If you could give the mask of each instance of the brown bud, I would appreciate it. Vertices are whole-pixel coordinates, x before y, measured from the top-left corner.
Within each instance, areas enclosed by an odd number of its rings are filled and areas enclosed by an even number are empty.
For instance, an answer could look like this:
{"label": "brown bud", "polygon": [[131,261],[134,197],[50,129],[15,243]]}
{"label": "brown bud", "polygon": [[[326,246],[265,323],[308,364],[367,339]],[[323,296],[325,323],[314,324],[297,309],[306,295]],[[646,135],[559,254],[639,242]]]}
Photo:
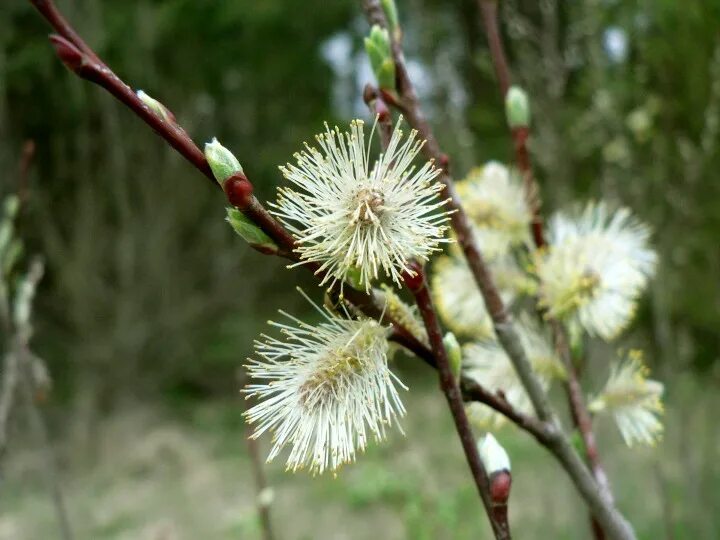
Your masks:
{"label": "brown bud", "polygon": [[368,83],[365,86],[363,90],[363,99],[366,104],[370,105],[372,101],[376,99],[377,93],[375,89],[372,85]]}
{"label": "brown bud", "polygon": [[61,61],[72,71],[77,73],[83,66],[84,62],[84,55],[75,45],[65,38],[56,34],[51,34],[49,37],[51,43]]}
{"label": "brown bud", "polygon": [[416,261],[411,261],[408,265],[410,271],[403,272],[402,277],[407,287],[413,292],[418,291],[424,286],[424,272],[421,264]]}
{"label": "brown bud", "polygon": [[390,110],[385,102],[382,98],[378,97],[378,98],[375,102],[375,111],[377,115],[380,122],[385,122],[390,120],[391,115]]}
{"label": "brown bud", "polygon": [[509,497],[511,488],[512,480],[511,473],[505,469],[491,474],[489,479],[490,481],[490,492],[492,503],[506,503]]}
{"label": "brown bud", "polygon": [[450,163],[450,159],[448,155],[443,153],[440,157],[438,163],[444,172],[449,173]]}
{"label": "brown bud", "polygon": [[253,193],[253,186],[242,173],[236,173],[226,179],[223,185],[223,188],[231,205],[238,208],[243,209],[248,207]]}

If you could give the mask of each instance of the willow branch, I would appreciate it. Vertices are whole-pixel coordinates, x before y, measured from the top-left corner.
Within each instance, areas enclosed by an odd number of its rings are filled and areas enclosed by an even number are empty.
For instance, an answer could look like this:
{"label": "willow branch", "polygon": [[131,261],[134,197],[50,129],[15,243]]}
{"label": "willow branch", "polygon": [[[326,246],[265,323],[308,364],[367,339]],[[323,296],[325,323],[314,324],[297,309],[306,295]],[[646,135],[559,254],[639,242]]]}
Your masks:
{"label": "willow branch", "polygon": [[[579,376],[571,355],[565,332],[559,322],[553,320],[551,323],[556,344],[556,348],[561,354],[561,359],[568,375],[565,385],[572,417],[574,423],[582,437],[587,459],[596,480],[603,494],[612,503],[613,497],[608,478],[600,460],[592,424],[592,418],[586,406],[581,385],[579,381]],[[602,537],[597,533],[595,537]]]}
{"label": "willow branch", "polygon": [[466,414],[459,386],[452,372],[443,340],[442,333],[434,306],[427,285],[423,268],[416,263],[413,268],[417,275],[406,277],[406,284],[414,297],[427,332],[429,341],[437,363],[437,369],[440,386],[446,398],[470,469],[495,536],[499,540],[505,540],[510,538],[509,530],[499,524],[493,513],[488,475],[479,456],[477,445]]}
{"label": "willow branch", "polygon": [[[442,197],[449,199],[447,207],[452,210],[451,221],[458,243],[461,247],[475,281],[480,290],[500,341],[511,360],[521,380],[540,419],[546,422],[554,418],[546,395],[539,380],[532,370],[514,327],[487,265],[474,239],[469,220],[455,191],[452,178],[449,173],[449,159],[441,150],[437,140],[424,115],[406,66],[403,50],[399,39],[392,38],[392,48],[396,71],[396,83],[399,99],[391,102],[404,113],[410,123],[424,140],[423,153],[427,158],[436,162],[443,168],[439,180],[443,186]],[[368,20],[372,23],[387,27],[386,17],[378,0],[361,0]]]}
{"label": "willow branch", "polygon": [[[450,199],[448,207],[455,211],[452,216],[452,225],[471,272],[479,288],[493,322],[498,339],[511,361],[539,418],[547,425],[548,437],[547,446],[560,462],[571,477],[594,515],[613,539],[635,539],[634,532],[624,518],[602,494],[592,475],[573,448],[566,434],[561,430],[559,421],[539,380],[533,371],[512,322],[486,264],[473,238],[468,218],[461,205],[453,186],[453,180],[449,173],[449,159],[441,150],[438,142],[423,113],[407,69],[398,33],[393,33],[392,49],[396,70],[396,88],[400,99],[388,102],[399,108],[426,141],[423,151],[427,158],[435,160],[443,169],[443,173],[439,178],[444,187],[444,197]],[[388,28],[386,17],[378,0],[361,0],[368,21]]]}
{"label": "willow branch", "polygon": [[[550,318],[550,323],[556,348],[564,364],[568,376],[565,387],[572,418],[581,435],[585,449],[586,457],[603,495],[612,503],[613,498],[607,475],[601,463],[592,426],[592,421],[586,406],[577,371],[573,363],[565,330],[559,321]],[[511,129],[517,164],[523,178],[525,194],[533,215],[531,230],[536,248],[543,248],[546,244],[540,212],[540,200],[532,169],[527,143],[530,133],[529,127],[525,126]],[[502,97],[506,97],[511,84],[511,76],[498,24],[498,0],[478,0],[479,6],[492,60]],[[593,526],[597,540],[601,539],[603,534],[597,534],[598,526]]]}
{"label": "willow branch", "polygon": [[[4,356],[2,367],[2,380],[0,384],[0,458],[4,455],[7,448],[7,432],[19,377],[18,373],[19,367],[18,356],[11,350],[14,346],[12,336],[14,332],[10,314],[11,313],[8,291],[0,295],[0,324],[6,341],[10,343],[9,347]],[[17,193],[21,208],[27,197],[28,181],[30,170],[35,153],[35,143],[31,140],[27,140],[22,147],[18,164],[18,182]],[[5,277],[0,275],[0,281]]]}
{"label": "willow branch", "polygon": [[[522,177],[526,199],[532,212],[531,232],[536,246],[541,247],[545,245],[542,218],[539,211],[541,205],[538,186],[531,165],[527,144],[530,132],[527,126],[511,128],[516,164]],[[489,48],[501,95],[504,102],[512,81],[498,24],[498,0],[478,0],[479,7],[488,41]]]}
{"label": "willow branch", "polygon": [[[77,34],[59,12],[52,1],[29,0],[50,23],[59,35],[51,39],[59,57],[74,73],[102,87],[123,103],[201,173],[211,181],[213,186],[219,186],[214,178],[204,155],[177,122],[168,122],[148,109],[131,89],[100,60],[98,56]],[[270,214],[255,197],[251,196],[243,211],[285,251],[279,253],[294,260],[294,238]],[[431,366],[437,367],[433,353],[400,324],[391,320],[393,331],[391,339],[404,347]],[[480,401],[511,418],[521,419],[522,415],[490,392],[476,384],[468,382],[470,390],[465,399]],[[373,297],[348,287],[345,291],[345,297],[370,317],[379,318],[382,313],[382,308]],[[307,269],[318,274],[318,265],[306,264]],[[527,425],[533,424],[528,417],[520,423]],[[389,109],[386,115],[389,122]],[[378,113],[384,112],[375,108]]]}
{"label": "willow branch", "polygon": [[[79,37],[59,13],[51,0],[29,0],[59,33],[51,39],[60,59],[77,75],[101,86],[129,108],[199,171],[216,185],[208,164],[202,152],[176,123],[170,123],[157,116],[145,106],[128,86],[117,77]],[[473,244],[467,219],[464,214],[455,212],[453,220],[457,223],[458,237],[474,273],[493,316],[499,336],[509,335],[505,340],[517,340],[517,336],[512,334],[512,328],[506,333],[502,325],[507,319],[502,302],[491,280],[481,256]],[[260,226],[280,247],[286,249],[287,256],[291,256],[294,239],[251,194],[248,204],[241,210]],[[419,108],[403,106],[411,125],[419,129],[422,136],[434,144],[425,145],[425,154],[431,158],[437,153],[438,161],[444,168],[443,178],[448,181],[446,156],[439,153],[439,149]],[[410,332],[394,322],[394,339],[400,343],[407,344],[408,348],[426,361],[433,353],[427,353],[419,343],[414,343]],[[503,405],[491,398],[492,394],[486,393],[481,396],[490,407],[500,407],[497,412],[503,412]],[[366,295],[359,293],[363,297],[367,315],[372,316],[374,302]],[[577,482],[582,482],[582,471],[565,465]],[[549,444],[555,439],[551,435],[547,440],[549,449],[559,456],[564,455]],[[528,391],[534,404],[538,402],[537,388]],[[404,64],[400,75],[409,83]],[[565,448],[565,456],[573,454],[568,442]],[[591,493],[591,486],[586,486],[582,493]],[[457,197],[453,195],[452,200],[457,202]],[[562,461],[568,458],[558,457]]]}

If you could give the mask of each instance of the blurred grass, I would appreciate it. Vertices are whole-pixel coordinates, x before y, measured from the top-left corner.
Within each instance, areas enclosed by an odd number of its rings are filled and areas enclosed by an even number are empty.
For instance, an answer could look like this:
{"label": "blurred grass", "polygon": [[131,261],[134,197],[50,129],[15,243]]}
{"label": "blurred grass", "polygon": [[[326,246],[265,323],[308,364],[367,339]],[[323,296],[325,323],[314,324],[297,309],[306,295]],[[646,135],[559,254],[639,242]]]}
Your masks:
{"label": "blurred grass", "polygon": [[[72,519],[80,539],[260,539],[254,508],[254,491],[244,439],[240,402],[230,400],[199,403],[188,401],[167,409],[129,408],[105,421],[98,433],[93,460],[65,455],[64,485]],[[285,473],[281,460],[266,467],[276,496],[271,511],[280,539],[459,539],[490,538],[474,487],[468,481],[462,454],[441,395],[435,391],[433,373],[404,374],[412,389],[405,397],[409,413],[403,424],[406,437],[393,429],[386,444],[374,445],[352,465],[333,478],[332,474],[313,478],[306,473]],[[633,522],[641,539],[718,539],[720,523],[714,509],[720,508],[720,430],[714,416],[720,405],[718,394],[690,376],[671,381],[665,439],[656,449],[626,449],[609,421],[599,420],[602,450],[620,505]],[[564,475],[559,474],[554,461],[525,435],[509,427],[499,435],[512,457],[514,481],[511,503],[511,521],[516,538],[587,539],[587,514]],[[8,462],[0,536],[2,540],[28,540],[55,537],[55,520],[49,496],[42,483],[40,457],[28,449]],[[267,439],[262,440],[263,453],[267,451]]]}

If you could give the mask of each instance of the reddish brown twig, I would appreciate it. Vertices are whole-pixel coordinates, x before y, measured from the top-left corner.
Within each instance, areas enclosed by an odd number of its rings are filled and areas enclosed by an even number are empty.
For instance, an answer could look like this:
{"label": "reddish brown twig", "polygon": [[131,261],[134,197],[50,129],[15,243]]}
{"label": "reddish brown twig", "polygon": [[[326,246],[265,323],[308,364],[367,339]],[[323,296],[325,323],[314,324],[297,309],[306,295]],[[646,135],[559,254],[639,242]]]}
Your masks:
{"label": "reddish brown twig", "polygon": [[[569,406],[574,424],[580,433],[588,462],[595,478],[604,496],[612,503],[614,500],[607,475],[601,463],[593,429],[592,419],[586,406],[579,380],[579,376],[571,355],[566,333],[558,321],[550,320],[556,347],[560,354],[562,361],[567,373],[567,378],[565,385]],[[600,526],[593,518],[592,527],[596,538],[603,539],[604,535]]]}
{"label": "reddish brown twig", "polygon": [[442,333],[434,306],[427,285],[423,268],[417,263],[412,265],[415,275],[405,277],[405,282],[414,297],[425,326],[434,356],[436,360],[440,386],[447,400],[470,469],[496,538],[505,540],[510,538],[509,529],[501,527],[493,513],[489,482],[487,473],[478,453],[477,445],[466,414],[459,386],[452,372],[443,341]]}
{"label": "reddish brown twig", "polygon": [[[542,218],[540,214],[540,203],[539,192],[531,165],[527,144],[530,133],[528,126],[511,128],[517,166],[522,176],[526,199],[531,209],[533,217],[531,229],[536,246],[541,247],[545,245],[545,240],[543,234]],[[494,0],[478,0],[484,28],[487,36],[489,48],[500,91],[501,97],[505,100],[511,84],[511,77],[498,24],[498,2]]]}
{"label": "reddish brown twig", "polygon": [[491,473],[489,478],[491,499],[492,503],[492,513],[501,530],[506,531],[509,537],[508,503],[512,481],[512,476],[509,470],[502,470]]}

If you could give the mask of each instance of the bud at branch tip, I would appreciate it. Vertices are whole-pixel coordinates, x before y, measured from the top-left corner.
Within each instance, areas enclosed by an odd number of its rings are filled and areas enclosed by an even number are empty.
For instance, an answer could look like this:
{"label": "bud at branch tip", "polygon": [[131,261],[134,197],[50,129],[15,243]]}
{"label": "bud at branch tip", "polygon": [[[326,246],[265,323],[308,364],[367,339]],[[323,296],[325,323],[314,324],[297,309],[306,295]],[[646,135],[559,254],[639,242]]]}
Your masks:
{"label": "bud at branch tip", "polygon": [[377,80],[378,86],[382,89],[393,91],[395,90],[395,65],[392,54],[390,35],[389,36],[388,30],[377,25],[372,26],[369,36],[364,41],[366,51],[373,71]]}

